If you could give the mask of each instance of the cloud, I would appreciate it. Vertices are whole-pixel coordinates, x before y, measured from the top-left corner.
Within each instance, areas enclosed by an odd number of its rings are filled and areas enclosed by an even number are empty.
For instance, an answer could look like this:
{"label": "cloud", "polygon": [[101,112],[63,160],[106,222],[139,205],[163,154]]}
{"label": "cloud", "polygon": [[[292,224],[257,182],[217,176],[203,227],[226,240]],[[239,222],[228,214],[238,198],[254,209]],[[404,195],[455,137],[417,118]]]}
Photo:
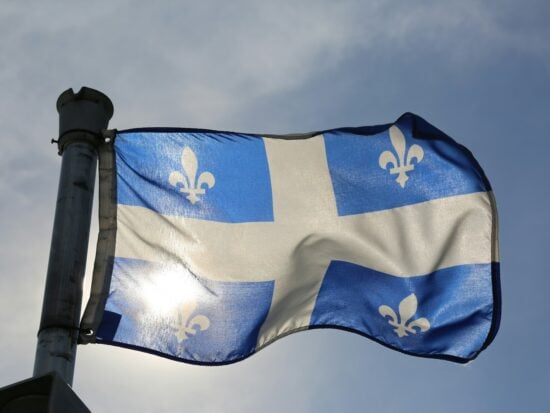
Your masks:
{"label": "cloud", "polygon": [[213,117],[231,118],[247,102],[300,87],[315,74],[335,68],[350,56],[383,53],[396,56],[417,53],[442,54],[439,58],[465,66],[499,50],[515,49],[543,55],[549,49],[539,31],[530,30],[526,21],[511,31],[501,16],[505,7],[488,6],[485,2],[467,1],[452,4],[432,1],[412,4],[408,2],[306,1],[254,2],[250,1],[208,2],[189,2],[164,2],[162,7],[149,3],[119,2],[83,7],[72,2],[58,2],[53,5],[40,4],[35,7],[23,7],[11,2],[4,11],[2,53],[12,63],[4,68],[0,76],[14,92],[23,90],[19,79],[25,79],[25,86],[36,94],[46,90],[48,86],[58,85],[58,90],[85,82],[94,83],[95,88],[106,84],[115,96],[130,88],[137,91],[136,106],[131,109],[142,119],[152,119],[153,108],[164,107],[159,120],[182,112],[187,122],[210,123]]}
{"label": "cloud", "polygon": [[529,21],[519,15],[510,26],[511,2],[488,3],[473,0],[453,3],[433,1],[415,2],[301,1],[256,2],[243,0],[228,2],[209,1],[163,2],[162,6],[146,2],[102,2],[84,6],[74,2],[40,3],[31,8],[11,1],[3,10],[2,53],[10,63],[0,71],[0,80],[15,95],[26,89],[37,98],[45,99],[49,90],[60,91],[69,86],[79,87],[83,82],[106,91],[119,102],[133,89],[133,98],[120,121],[123,125],[181,123],[215,127],[243,114],[238,111],[258,100],[300,89],[321,73],[335,70],[352,56],[362,56],[372,65],[378,64],[374,57],[391,56],[395,64],[406,64],[408,55],[418,55],[427,60],[448,62],[450,71],[470,70],[494,54],[516,52],[547,56],[549,47],[544,35],[548,30],[533,30]]}

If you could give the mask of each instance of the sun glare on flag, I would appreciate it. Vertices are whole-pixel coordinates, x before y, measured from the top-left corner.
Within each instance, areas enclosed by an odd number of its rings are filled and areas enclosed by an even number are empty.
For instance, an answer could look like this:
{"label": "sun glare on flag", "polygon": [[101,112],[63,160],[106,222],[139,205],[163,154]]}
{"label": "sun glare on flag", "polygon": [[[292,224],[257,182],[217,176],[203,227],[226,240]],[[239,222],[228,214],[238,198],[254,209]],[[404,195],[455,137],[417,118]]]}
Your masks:
{"label": "sun glare on flag", "polygon": [[204,287],[187,269],[181,268],[175,268],[171,266],[163,266],[160,270],[150,277],[143,280],[142,284],[138,290],[142,301],[144,305],[144,313],[160,317],[167,316],[169,317],[177,312],[180,307],[206,300],[206,292]]}

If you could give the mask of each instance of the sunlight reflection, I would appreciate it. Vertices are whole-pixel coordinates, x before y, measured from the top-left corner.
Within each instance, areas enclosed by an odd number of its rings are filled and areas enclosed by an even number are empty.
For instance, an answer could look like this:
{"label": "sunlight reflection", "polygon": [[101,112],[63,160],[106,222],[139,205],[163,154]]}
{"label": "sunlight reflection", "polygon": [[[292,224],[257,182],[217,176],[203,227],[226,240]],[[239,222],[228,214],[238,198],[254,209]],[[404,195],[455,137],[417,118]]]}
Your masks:
{"label": "sunlight reflection", "polygon": [[144,305],[143,311],[148,314],[162,317],[174,315],[182,306],[186,307],[190,305],[195,306],[197,303],[206,301],[208,291],[197,278],[192,275],[188,270],[182,267],[164,266],[163,268],[152,275],[145,280],[142,280],[142,284],[139,289],[142,301]]}

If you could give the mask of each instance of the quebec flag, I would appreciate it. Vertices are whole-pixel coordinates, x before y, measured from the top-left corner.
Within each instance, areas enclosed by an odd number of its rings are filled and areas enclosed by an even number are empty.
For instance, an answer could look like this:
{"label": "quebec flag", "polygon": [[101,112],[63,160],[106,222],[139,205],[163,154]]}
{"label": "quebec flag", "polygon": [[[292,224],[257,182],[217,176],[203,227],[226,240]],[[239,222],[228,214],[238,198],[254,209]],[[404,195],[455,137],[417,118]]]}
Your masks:
{"label": "quebec flag", "polygon": [[408,112],[392,124],[368,127],[342,128],[300,135],[276,136],[189,129],[135,129],[116,132],[100,150],[100,231],[91,297],[82,321],[81,343],[95,342],[131,348],[190,363],[213,365],[240,361],[286,334],[313,328],[335,328],[357,333],[405,354],[464,362],[474,359],[494,338],[500,321],[498,237],[496,206],[488,179],[470,152],[421,118]]}

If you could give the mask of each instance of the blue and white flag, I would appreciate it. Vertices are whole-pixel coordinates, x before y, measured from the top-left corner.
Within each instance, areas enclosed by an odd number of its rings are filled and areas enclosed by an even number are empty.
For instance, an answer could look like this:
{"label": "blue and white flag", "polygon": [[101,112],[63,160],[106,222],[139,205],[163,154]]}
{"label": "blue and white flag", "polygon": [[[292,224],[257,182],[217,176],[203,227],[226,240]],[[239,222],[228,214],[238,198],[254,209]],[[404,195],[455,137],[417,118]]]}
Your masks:
{"label": "blue and white flag", "polygon": [[469,151],[419,117],[407,113],[390,125],[337,129],[301,135],[276,136],[187,129],[136,129],[117,132],[100,150],[100,232],[91,297],[82,322],[81,341],[118,345],[196,364],[225,364],[243,359],[286,334],[302,330],[327,327],[352,331],[407,354],[466,362],[476,357],[495,337],[500,316],[497,210],[488,180]]}

